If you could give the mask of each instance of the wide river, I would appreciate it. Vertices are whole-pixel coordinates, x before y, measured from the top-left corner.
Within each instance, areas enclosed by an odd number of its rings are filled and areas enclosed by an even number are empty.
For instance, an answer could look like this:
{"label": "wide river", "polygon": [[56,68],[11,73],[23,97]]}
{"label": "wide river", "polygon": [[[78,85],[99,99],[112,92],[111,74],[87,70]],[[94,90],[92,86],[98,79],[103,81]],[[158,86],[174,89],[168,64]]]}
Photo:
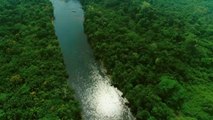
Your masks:
{"label": "wide river", "polygon": [[77,100],[79,100],[81,105],[82,111],[82,116],[84,120],[135,120],[131,113],[129,109],[125,104],[127,101],[126,99],[121,97],[122,93],[117,89],[110,84],[110,80],[105,74],[104,70],[99,67],[96,63],[94,59],[92,51],[88,43],[87,38],[85,34],[83,25],[84,21],[84,12],[80,3],[76,0],[51,0],[54,8],[54,15],[55,19],[54,22],[55,28],[55,32],[58,38],[63,54],[64,60],[68,74],[69,74],[69,78],[68,82],[75,91]]}

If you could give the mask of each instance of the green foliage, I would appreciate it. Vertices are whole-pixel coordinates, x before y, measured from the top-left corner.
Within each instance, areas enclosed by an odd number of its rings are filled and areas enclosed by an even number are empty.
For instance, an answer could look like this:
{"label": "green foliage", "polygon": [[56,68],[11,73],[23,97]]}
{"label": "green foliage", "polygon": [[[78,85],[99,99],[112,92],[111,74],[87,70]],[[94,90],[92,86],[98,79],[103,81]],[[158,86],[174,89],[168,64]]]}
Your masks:
{"label": "green foliage", "polygon": [[162,76],[160,79],[160,83],[158,85],[157,89],[158,95],[162,98],[163,102],[168,103],[166,104],[178,110],[179,108],[180,110],[180,108],[183,103],[184,97],[186,96],[184,88],[178,83],[178,81],[173,79],[168,76]]}
{"label": "green foliage", "polygon": [[78,104],[74,98],[74,93],[68,87],[66,80],[67,76],[63,62],[61,52],[59,48],[58,42],[54,33],[54,28],[52,23],[53,17],[53,10],[50,1],[46,0],[0,0],[0,24],[1,22],[0,31],[0,76],[0,120],[24,120],[33,119],[54,120],[62,119],[67,120],[74,119],[78,120],[81,119],[80,114],[80,110]]}
{"label": "green foliage", "polygon": [[200,85],[203,87],[212,85],[213,75],[213,64],[212,60],[213,56],[212,42],[213,38],[213,2],[210,0],[81,0],[84,6],[85,12],[85,31],[88,36],[88,39],[93,49],[96,59],[103,62],[112,78],[112,83],[122,91],[130,103],[129,105],[133,113],[138,120],[165,120],[176,119],[174,120],[188,119],[211,120],[212,102],[208,102],[212,95],[211,87],[201,90],[206,94],[198,94],[190,87]]}

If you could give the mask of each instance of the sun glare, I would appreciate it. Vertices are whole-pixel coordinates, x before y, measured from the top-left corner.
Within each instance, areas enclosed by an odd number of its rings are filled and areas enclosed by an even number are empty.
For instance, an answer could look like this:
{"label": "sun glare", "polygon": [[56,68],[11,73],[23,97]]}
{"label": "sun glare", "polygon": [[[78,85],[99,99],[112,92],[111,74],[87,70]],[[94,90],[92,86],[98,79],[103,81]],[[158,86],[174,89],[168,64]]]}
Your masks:
{"label": "sun glare", "polygon": [[121,115],[122,108],[120,107],[122,107],[121,103],[119,99],[118,93],[115,92],[115,90],[110,90],[113,88],[109,88],[105,89],[102,89],[99,94],[97,98],[97,111],[103,115],[106,116],[119,116],[120,113]]}

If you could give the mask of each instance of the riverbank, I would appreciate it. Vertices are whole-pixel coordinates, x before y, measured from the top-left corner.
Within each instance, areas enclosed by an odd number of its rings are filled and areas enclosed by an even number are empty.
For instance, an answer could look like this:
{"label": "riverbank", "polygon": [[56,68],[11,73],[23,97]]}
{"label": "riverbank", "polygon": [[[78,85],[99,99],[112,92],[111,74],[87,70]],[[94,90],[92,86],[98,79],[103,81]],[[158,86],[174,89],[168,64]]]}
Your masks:
{"label": "riverbank", "polygon": [[180,1],[175,0],[167,1],[160,0],[148,2],[144,0],[138,1],[134,0],[130,1],[125,0],[121,1],[117,0],[110,1],[104,0],[81,0],[85,10],[85,31],[87,35],[97,60],[102,61],[107,69],[107,73],[112,76],[112,81],[113,85],[123,92],[125,97],[129,100],[132,112],[138,120],[190,120],[194,120],[198,119],[203,120],[208,120],[212,119],[213,97],[212,81],[213,77],[212,73],[213,69],[212,54],[213,54],[212,47],[212,18],[213,14],[211,9],[213,5],[212,1],[192,1],[194,0]]}
{"label": "riverbank", "polygon": [[77,120],[81,119],[79,106],[77,101],[75,100],[73,91],[68,88],[67,82],[68,76],[66,72],[61,53],[52,22],[53,18],[53,9],[49,0],[32,0],[28,1],[18,0],[13,1],[1,0],[0,5],[0,24],[1,22],[0,31],[0,76],[0,119],[12,119],[16,120],[23,119],[49,119],[53,120],[60,119],[72,119]]}

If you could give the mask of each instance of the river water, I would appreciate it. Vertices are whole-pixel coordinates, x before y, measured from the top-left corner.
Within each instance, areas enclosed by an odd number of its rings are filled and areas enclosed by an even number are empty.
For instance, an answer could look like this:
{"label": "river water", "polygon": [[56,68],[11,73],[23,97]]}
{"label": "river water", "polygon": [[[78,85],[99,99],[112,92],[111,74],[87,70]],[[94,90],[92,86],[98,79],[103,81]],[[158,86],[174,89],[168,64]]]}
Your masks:
{"label": "river water", "polygon": [[54,8],[54,15],[55,19],[54,22],[55,28],[55,32],[58,38],[63,54],[64,60],[69,77],[68,83],[72,86],[76,94],[76,97],[80,102],[82,110],[82,116],[84,120],[135,120],[131,113],[129,109],[125,104],[127,101],[126,99],[121,97],[122,93],[117,89],[110,84],[110,80],[105,74],[104,70],[99,67],[96,63],[94,59],[92,51],[87,41],[87,38],[85,34],[83,25],[84,21],[84,12],[80,3],[76,0],[51,0]]}

